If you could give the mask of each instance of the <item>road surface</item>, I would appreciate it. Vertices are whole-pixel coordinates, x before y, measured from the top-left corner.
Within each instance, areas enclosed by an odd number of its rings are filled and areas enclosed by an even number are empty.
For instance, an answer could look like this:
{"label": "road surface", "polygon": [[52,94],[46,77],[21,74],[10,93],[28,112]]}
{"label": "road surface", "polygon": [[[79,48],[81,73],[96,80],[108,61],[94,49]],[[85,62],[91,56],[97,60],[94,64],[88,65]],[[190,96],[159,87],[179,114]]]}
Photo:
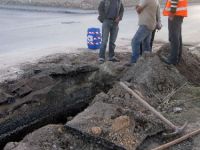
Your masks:
{"label": "road surface", "polygon": [[[101,27],[101,25],[96,19],[98,14],[78,14],[56,13],[40,12],[36,12],[9,10],[0,10],[0,21],[1,19],[0,28],[0,54],[4,53],[8,53],[18,51],[33,51],[36,49],[42,49],[47,48],[64,46],[65,47],[86,47],[86,32],[88,27]],[[199,14],[200,10],[200,6],[191,6],[189,10],[189,17],[184,21],[183,28],[183,36],[185,42],[200,42],[200,38],[198,37],[200,34],[200,16]],[[134,10],[126,10],[125,13],[124,18],[120,25],[119,38],[132,38],[137,28],[137,16]],[[157,35],[157,39],[167,41],[167,20],[165,16],[162,19],[164,27]]]}
{"label": "road surface", "polygon": [[[64,52],[75,52],[77,48],[86,48],[86,35],[88,27],[97,27],[101,28],[101,24],[97,20],[97,13],[85,13],[82,11],[79,13],[63,13],[35,11],[24,11],[8,9],[0,9],[0,21],[1,19],[0,28],[0,68],[3,69],[7,68],[22,62],[35,60],[43,56],[55,53]],[[199,16],[200,9],[200,5],[194,5],[189,7],[189,17],[184,20],[183,27],[183,41],[186,43],[200,43],[200,14]],[[131,39],[136,31],[138,26],[137,25],[137,15],[133,9],[129,9],[125,11],[123,20],[120,24],[120,29],[119,33],[118,40],[122,38]],[[168,41],[167,21],[167,17],[162,17],[163,27],[161,31],[156,34],[156,40],[163,41]]]}

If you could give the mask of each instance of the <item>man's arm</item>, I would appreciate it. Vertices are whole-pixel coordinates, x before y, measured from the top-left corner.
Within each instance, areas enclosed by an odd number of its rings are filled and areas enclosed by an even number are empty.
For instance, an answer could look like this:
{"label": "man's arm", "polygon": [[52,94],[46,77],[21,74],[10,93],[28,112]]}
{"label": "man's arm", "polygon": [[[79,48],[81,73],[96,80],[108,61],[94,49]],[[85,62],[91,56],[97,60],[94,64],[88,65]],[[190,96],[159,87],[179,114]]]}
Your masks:
{"label": "man's arm", "polygon": [[143,10],[144,8],[139,5],[136,5],[136,11],[139,15]]}
{"label": "man's arm", "polygon": [[98,8],[98,14],[99,12],[98,20],[102,23],[105,17],[105,6],[104,8],[105,4],[104,0],[102,0],[99,5]]}
{"label": "man's arm", "polygon": [[160,30],[162,27],[161,19],[160,8],[160,4],[158,4],[156,15],[156,19],[157,23],[156,29]]}
{"label": "man's arm", "polygon": [[122,20],[124,12],[124,7],[122,3],[121,3],[119,15],[120,20]]}
{"label": "man's arm", "polygon": [[116,23],[118,23],[122,20],[124,11],[124,7],[122,3],[121,4],[119,14],[119,15],[115,20]]}
{"label": "man's arm", "polygon": [[140,1],[139,5],[136,5],[136,11],[139,15],[147,5],[147,0],[140,0]]}

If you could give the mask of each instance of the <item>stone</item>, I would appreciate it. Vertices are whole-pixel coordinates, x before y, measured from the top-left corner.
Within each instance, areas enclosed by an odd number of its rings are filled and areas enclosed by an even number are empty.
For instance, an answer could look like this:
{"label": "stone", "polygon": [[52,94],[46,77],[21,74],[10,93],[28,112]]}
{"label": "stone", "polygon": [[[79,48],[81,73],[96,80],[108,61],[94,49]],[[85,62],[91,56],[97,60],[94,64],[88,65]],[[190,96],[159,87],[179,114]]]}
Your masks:
{"label": "stone", "polygon": [[58,128],[58,132],[61,134],[63,134],[65,131],[63,126],[62,126]]}
{"label": "stone", "polygon": [[96,136],[100,136],[102,132],[102,129],[99,127],[92,127],[91,129],[91,133]]}
{"label": "stone", "polygon": [[125,94],[125,99],[128,100],[132,99],[131,98],[130,94],[128,93]]}
{"label": "stone", "polygon": [[180,113],[184,110],[180,107],[174,107],[173,110],[174,113]]}
{"label": "stone", "polygon": [[31,93],[32,91],[32,90],[29,86],[25,85],[21,87],[15,91],[13,92],[17,94],[17,96],[22,97],[23,97]]}
{"label": "stone", "polygon": [[128,128],[129,127],[131,123],[130,122],[130,118],[127,116],[121,116],[117,118],[113,121],[112,125],[112,129],[115,133],[116,132],[125,128]]}
{"label": "stone", "polygon": [[[99,136],[103,139],[110,141],[119,146],[119,145],[130,150],[135,149],[136,145],[135,137],[133,133],[135,127],[134,118],[131,116],[122,116],[121,111],[118,111],[120,107],[114,104],[110,104],[98,101],[98,102],[93,103],[86,109],[81,113],[74,117],[75,118],[71,121],[67,122],[66,126],[68,126],[85,133],[85,132],[91,135]],[[121,117],[116,117],[116,116],[120,116]],[[131,142],[126,142],[129,141]]]}
{"label": "stone", "polygon": [[9,94],[0,89],[0,105],[5,104],[10,104],[15,102],[15,98]]}
{"label": "stone", "polygon": [[108,95],[103,92],[102,92],[98,94],[97,94],[94,99],[92,103],[99,102],[103,102],[108,101],[109,97]]}
{"label": "stone", "polygon": [[8,90],[17,96],[22,97],[23,97],[31,93],[32,91],[32,89],[27,85],[27,81],[25,78],[24,80],[16,82],[16,83],[11,84],[8,86]]}

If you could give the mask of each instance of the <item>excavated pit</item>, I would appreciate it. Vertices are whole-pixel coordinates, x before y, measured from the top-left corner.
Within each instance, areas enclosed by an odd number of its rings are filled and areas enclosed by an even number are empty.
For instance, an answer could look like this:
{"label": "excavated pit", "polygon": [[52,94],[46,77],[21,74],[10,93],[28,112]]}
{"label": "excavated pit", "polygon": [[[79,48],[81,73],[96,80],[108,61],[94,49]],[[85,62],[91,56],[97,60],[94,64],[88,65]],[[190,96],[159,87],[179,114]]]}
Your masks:
{"label": "excavated pit", "polygon": [[[7,144],[4,150],[35,150],[55,149],[84,150],[92,149],[99,150],[109,149],[122,150],[131,150],[135,149],[142,150],[147,150],[158,146],[174,139],[175,137],[168,139],[162,138],[162,134],[169,128],[137,102],[138,101],[118,84],[118,80],[129,82],[131,88],[139,91],[145,100],[158,110],[162,112],[165,116],[177,125],[181,125],[188,120],[190,124],[187,130],[188,132],[200,125],[199,121],[200,107],[198,100],[200,96],[200,82],[199,78],[200,70],[200,64],[199,55],[190,52],[188,48],[184,48],[182,62],[177,66],[173,66],[167,65],[161,61],[159,57],[166,54],[169,49],[168,45],[164,45],[156,54],[149,56],[141,57],[137,63],[131,67],[124,67],[123,65],[130,57],[130,53],[118,53],[117,55],[122,61],[118,63],[107,62],[102,65],[96,64],[97,56],[95,53],[86,53],[78,55],[59,55],[46,58],[33,65],[23,66],[24,72],[23,76],[20,80],[12,81],[2,84],[0,92],[1,97],[3,97],[0,101],[0,140],[3,146],[10,141],[14,141]],[[169,150],[191,150],[199,147],[198,143],[199,135],[173,147]],[[59,122],[66,123],[65,125],[44,125],[57,123]],[[18,136],[21,141],[16,143]],[[193,114],[193,118],[189,117]],[[36,129],[38,130],[31,132]]]}
{"label": "excavated pit", "polygon": [[[112,63],[104,66],[99,66],[96,64],[91,65],[87,63],[89,61],[81,59],[81,56],[73,55],[59,55],[56,57],[45,59],[38,62],[40,63],[23,66],[24,74],[19,79],[5,82],[1,84],[0,96],[0,147],[3,148],[5,144],[11,141],[17,141],[22,140],[25,135],[39,128],[48,124],[65,123],[69,117],[73,116],[80,112],[86,108],[98,92],[105,91],[111,88],[113,82],[118,78],[114,72],[108,72],[110,67],[115,68]],[[92,55],[96,57],[96,54]]]}

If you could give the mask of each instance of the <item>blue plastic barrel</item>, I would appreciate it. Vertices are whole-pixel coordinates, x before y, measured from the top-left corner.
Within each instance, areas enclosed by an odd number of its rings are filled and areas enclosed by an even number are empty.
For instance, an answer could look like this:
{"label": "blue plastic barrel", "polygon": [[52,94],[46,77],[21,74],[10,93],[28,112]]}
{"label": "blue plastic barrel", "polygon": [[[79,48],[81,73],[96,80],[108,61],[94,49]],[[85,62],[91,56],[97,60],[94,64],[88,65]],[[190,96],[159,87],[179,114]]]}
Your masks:
{"label": "blue plastic barrel", "polygon": [[87,44],[89,49],[95,50],[100,48],[101,44],[101,36],[100,29],[98,28],[88,28],[87,35]]}

